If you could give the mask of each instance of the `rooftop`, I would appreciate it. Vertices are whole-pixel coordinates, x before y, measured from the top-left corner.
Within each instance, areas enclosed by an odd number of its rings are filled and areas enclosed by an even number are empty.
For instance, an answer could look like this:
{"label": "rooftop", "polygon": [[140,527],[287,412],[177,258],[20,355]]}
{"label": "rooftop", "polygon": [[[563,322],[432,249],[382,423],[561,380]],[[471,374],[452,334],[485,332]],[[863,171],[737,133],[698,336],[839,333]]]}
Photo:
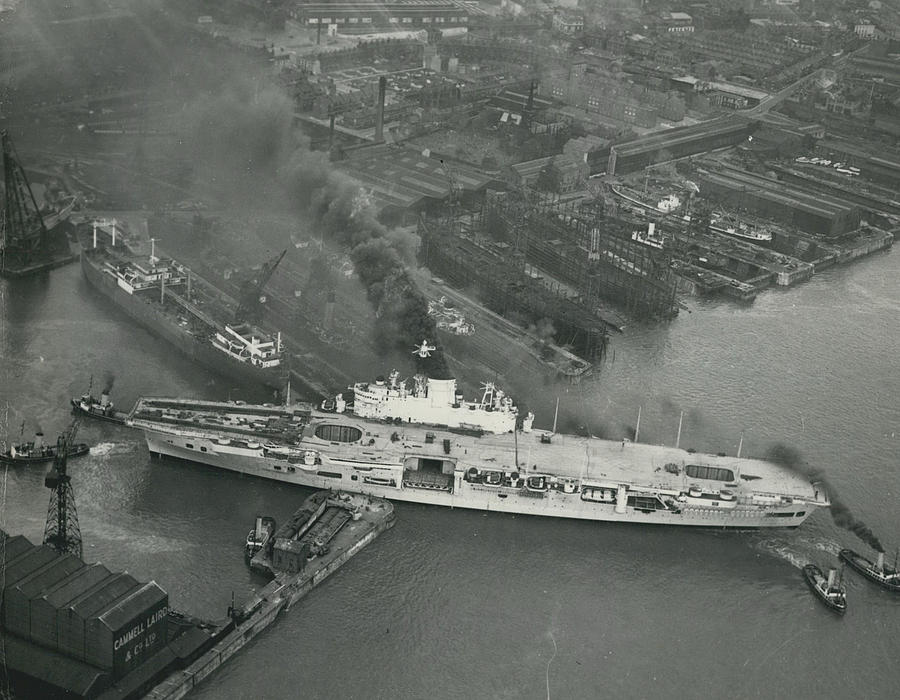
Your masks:
{"label": "rooftop", "polygon": [[451,180],[464,193],[482,190],[495,181],[492,177],[458,163],[443,162],[437,157],[429,157],[414,149],[386,144],[372,144],[348,151],[346,160],[336,162],[335,166],[368,189],[380,208],[391,206],[410,208],[418,205],[427,199],[444,200],[451,196]]}

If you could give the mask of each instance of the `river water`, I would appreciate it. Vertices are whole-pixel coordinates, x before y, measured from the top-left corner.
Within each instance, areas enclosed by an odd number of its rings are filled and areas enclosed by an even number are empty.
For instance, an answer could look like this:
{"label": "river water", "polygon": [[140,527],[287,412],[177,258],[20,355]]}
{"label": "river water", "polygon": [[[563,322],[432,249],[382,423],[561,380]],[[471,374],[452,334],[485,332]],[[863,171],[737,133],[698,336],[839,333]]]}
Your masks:
{"label": "river water", "polygon": [[[312,593],[200,687],[198,698],[671,698],[894,697],[900,677],[900,600],[847,572],[849,608],[843,620],[829,613],[807,590],[799,568],[810,560],[826,568],[846,545],[871,556],[871,550],[821,511],[796,531],[738,533],[580,522],[452,510],[399,503],[397,525]],[[893,552],[900,543],[898,444],[900,437],[900,255],[889,253],[823,272],[796,289],[766,291],[750,306],[697,300],[670,325],[629,328],[614,339],[608,361],[595,379],[575,387],[536,385],[519,396],[537,411],[537,426],[549,427],[558,396],[561,420],[617,437],[627,433],[642,408],[640,440],[674,443],[683,411],[681,446],[734,453],[744,432],[743,454],[761,454],[774,442],[790,444],[827,475],[835,491]],[[83,421],[78,437],[95,445],[89,456],[70,462],[86,558],[158,583],[169,593],[172,607],[204,616],[223,618],[233,592],[238,602],[263,582],[247,572],[241,543],[257,512],[283,519],[299,505],[307,491],[183,463],[150,460],[141,435],[122,427]],[[40,426],[51,439],[68,424],[68,398],[113,380],[113,400],[127,408],[140,394],[258,398],[193,366],[91,291],[75,264],[32,281],[0,281],[0,412],[8,405],[7,431],[17,440],[23,419],[26,439]],[[1,526],[40,542],[48,500],[41,470],[10,469],[6,477]]]}

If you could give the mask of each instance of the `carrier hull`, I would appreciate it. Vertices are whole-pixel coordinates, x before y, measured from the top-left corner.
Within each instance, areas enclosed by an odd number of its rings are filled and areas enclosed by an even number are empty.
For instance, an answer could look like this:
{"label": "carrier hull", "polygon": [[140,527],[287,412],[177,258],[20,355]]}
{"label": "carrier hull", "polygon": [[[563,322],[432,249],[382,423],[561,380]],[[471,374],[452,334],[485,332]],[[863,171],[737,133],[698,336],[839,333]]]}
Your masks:
{"label": "carrier hull", "polygon": [[[681,455],[695,463],[703,457],[681,450],[558,435],[562,444],[546,445],[543,437],[533,434],[473,437],[447,432],[428,426],[403,426],[306,410],[303,424],[288,441],[276,442],[272,430],[255,433],[248,428],[222,429],[187,425],[192,405],[175,399],[155,405],[142,398],[129,416],[128,424],[143,429],[151,455],[178,459],[244,474],[316,489],[340,489],[394,500],[449,507],[519,514],[626,523],[743,529],[798,527],[819,507],[830,503],[806,482],[789,482],[794,496],[763,495],[742,485],[736,495],[711,484],[702,495],[685,474],[664,482],[655,466],[655,454],[670,461]],[[274,425],[272,416],[281,409],[201,402],[226,426],[236,426],[229,413],[246,415],[242,425]],[[517,467],[503,465],[505,452],[515,439],[522,474],[508,471]],[[357,450],[334,440],[338,430],[359,432]],[[277,420],[298,425],[297,413],[284,410]],[[642,463],[631,471],[614,462],[619,458]],[[592,451],[588,470],[576,460],[587,451]],[[762,461],[745,460],[753,471],[761,473]]]}

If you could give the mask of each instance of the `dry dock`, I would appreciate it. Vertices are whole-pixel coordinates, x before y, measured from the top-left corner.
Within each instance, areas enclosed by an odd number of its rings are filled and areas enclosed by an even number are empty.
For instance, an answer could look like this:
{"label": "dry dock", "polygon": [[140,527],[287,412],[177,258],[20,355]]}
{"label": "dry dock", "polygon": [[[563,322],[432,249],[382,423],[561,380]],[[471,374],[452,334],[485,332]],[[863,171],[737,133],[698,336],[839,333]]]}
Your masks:
{"label": "dry dock", "polygon": [[278,616],[320,583],[383,532],[394,525],[393,505],[383,499],[337,492],[319,491],[308,498],[290,520],[277,531],[268,546],[259,552],[252,560],[253,569],[270,572],[275,578],[238,610],[231,612],[236,626],[212,648],[186,669],[177,671],[156,686],[145,697],[155,700],[176,700],[183,697],[227,660],[272,623]]}

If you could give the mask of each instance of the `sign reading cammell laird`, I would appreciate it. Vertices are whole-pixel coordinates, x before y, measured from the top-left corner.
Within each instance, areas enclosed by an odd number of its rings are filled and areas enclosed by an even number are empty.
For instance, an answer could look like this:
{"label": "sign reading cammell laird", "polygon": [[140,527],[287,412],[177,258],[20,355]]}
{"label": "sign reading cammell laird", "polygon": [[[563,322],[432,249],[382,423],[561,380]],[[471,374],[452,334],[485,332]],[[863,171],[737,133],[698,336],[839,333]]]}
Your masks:
{"label": "sign reading cammell laird", "polygon": [[167,617],[168,611],[167,600],[163,599],[155,606],[146,611],[117,633],[113,641],[113,656],[114,676],[119,677],[129,672],[152,656],[166,643],[167,633]]}

